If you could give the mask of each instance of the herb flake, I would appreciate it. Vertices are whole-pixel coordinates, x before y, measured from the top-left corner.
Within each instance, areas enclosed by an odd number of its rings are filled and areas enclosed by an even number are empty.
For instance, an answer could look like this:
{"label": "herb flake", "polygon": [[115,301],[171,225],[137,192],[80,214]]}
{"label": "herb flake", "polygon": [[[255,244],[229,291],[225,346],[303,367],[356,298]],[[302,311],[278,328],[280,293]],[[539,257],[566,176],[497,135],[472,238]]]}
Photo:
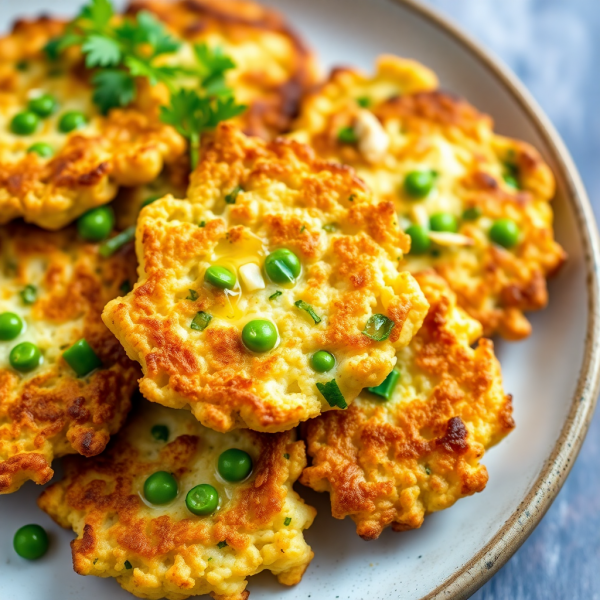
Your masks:
{"label": "herb flake", "polygon": [[27,284],[24,288],[20,293],[23,304],[27,305],[31,305],[36,302],[37,296],[37,288],[31,284]]}
{"label": "herb flake", "polygon": [[133,568],[131,563],[127,560],[126,560],[124,564],[125,568],[128,570]]}
{"label": "herb flake", "polygon": [[282,292],[278,290],[273,293],[273,294],[269,296],[269,300],[273,300],[277,298],[282,295]]}
{"label": "herb flake", "polygon": [[197,300],[199,296],[198,292],[192,289],[188,289],[190,295],[186,296],[186,300],[195,301]]}
{"label": "herb flake", "polygon": [[284,521],[284,526],[289,526],[291,524],[292,518],[290,517],[286,517]]}
{"label": "herb flake", "polygon": [[217,545],[219,549],[226,547],[228,545],[226,541],[222,541],[217,544]]}
{"label": "herb flake", "polygon": [[243,193],[243,189],[238,185],[229,193],[225,195],[225,200],[226,204],[235,204],[237,197],[241,191]]}
{"label": "herb flake", "polygon": [[318,389],[332,408],[336,406],[342,409],[347,408],[347,404],[335,379],[333,379],[325,384],[318,382],[316,385]]}
{"label": "herb flake", "polygon": [[373,314],[368,320],[362,333],[374,341],[383,341],[388,339],[395,324],[393,321],[386,316],[381,314]]}
{"label": "herb flake", "polygon": [[313,320],[315,324],[319,324],[322,320],[316,313],[311,305],[302,300],[298,300],[293,304],[302,310],[304,310],[310,315]]}
{"label": "herb flake", "polygon": [[212,319],[212,316],[202,311],[199,311],[191,322],[190,327],[191,329],[199,331],[203,331],[209,324]]}

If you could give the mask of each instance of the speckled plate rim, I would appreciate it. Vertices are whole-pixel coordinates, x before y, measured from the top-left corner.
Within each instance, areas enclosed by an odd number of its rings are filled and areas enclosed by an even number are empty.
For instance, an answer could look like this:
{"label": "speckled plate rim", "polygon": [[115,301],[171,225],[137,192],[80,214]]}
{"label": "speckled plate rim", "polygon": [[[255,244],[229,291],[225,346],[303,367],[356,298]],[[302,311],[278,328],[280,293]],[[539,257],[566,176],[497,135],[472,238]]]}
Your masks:
{"label": "speckled plate rim", "polygon": [[588,319],[583,361],[567,418],[552,452],[526,496],[490,542],[450,577],[421,600],[461,600],[470,597],[500,569],[528,538],[552,504],[570,472],[584,440],[594,412],[600,387],[600,290],[598,272],[600,265],[600,242],[593,212],[587,194],[575,165],[561,138],[541,108],[514,74],[493,57],[481,46],[445,17],[416,0],[389,0],[405,7],[452,38],[477,59],[497,80],[516,101],[525,113],[543,141],[556,166],[555,176],[562,185],[575,218],[582,241],[587,278],[588,304]]}

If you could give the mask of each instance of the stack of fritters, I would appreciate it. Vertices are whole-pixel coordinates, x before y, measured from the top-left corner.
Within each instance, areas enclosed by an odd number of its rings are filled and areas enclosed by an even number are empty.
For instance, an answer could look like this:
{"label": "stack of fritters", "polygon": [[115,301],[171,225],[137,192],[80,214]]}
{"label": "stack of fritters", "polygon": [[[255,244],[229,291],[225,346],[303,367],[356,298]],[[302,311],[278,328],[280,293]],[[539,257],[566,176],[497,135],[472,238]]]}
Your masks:
{"label": "stack of fritters", "polygon": [[[547,304],[546,280],[565,258],[552,233],[553,176],[533,147],[494,134],[491,119],[461,100],[438,90],[436,75],[415,62],[385,55],[373,77],[342,68],[318,85],[314,57],[281,16],[259,5],[239,0],[140,0],[109,20],[112,27],[127,28],[138,19],[165,29],[180,44],[163,65],[187,76],[199,43],[215,49],[232,96],[247,108],[228,122],[206,128],[196,155],[184,128],[166,124],[163,107],[175,96],[172,87],[139,75],[129,105],[104,111],[97,107],[94,76],[77,45],[53,52],[53,37],[74,31],[72,25],[46,18],[20,23],[0,43],[0,127],[10,132],[15,114],[40,92],[51,94],[58,106],[31,133],[5,133],[0,143],[0,313],[15,313],[23,326],[17,336],[0,342],[0,493],[14,492],[27,478],[45,484],[52,477],[51,458],[67,454],[64,479],[45,490],[38,504],[61,525],[74,530],[73,563],[78,574],[112,577],[138,597],[180,599],[206,592],[221,600],[245,600],[246,578],[267,568],[285,585],[297,584],[314,554],[302,535],[316,515],[291,486],[298,480],[318,491],[329,491],[334,518],[352,517],[362,538],[375,539],[387,525],[398,531],[421,527],[424,517],[484,488],[489,478],[481,457],[513,428],[511,396],[505,394],[490,334],[518,340],[531,332],[524,313]],[[117,220],[107,244],[86,241],[73,220],[108,202]],[[249,470],[235,481],[223,477],[220,458],[232,448],[249,456]],[[33,342],[41,355],[36,365],[19,370],[9,354],[22,342]],[[210,511],[193,512],[188,496],[199,485],[212,486],[218,499]],[[175,495],[163,504],[153,503],[145,490],[152,476],[163,473]],[[96,358],[87,373],[69,360],[69,349],[84,343]],[[65,110],[87,115],[78,128],[58,134]],[[126,425],[105,450],[110,437],[124,424],[138,380],[141,394]]]}

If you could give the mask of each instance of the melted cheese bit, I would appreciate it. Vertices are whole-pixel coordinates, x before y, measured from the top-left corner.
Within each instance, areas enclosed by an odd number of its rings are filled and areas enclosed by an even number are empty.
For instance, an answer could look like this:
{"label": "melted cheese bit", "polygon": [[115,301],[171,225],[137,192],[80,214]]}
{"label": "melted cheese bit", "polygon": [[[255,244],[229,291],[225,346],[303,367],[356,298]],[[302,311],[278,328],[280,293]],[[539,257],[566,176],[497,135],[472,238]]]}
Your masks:
{"label": "melted cheese bit", "polygon": [[265,283],[259,266],[254,263],[247,263],[239,268],[239,276],[247,291],[251,292],[265,288]]}
{"label": "melted cheese bit", "polygon": [[358,145],[359,150],[366,160],[372,163],[377,163],[383,160],[389,147],[390,141],[388,136],[378,119],[370,112],[366,110],[361,110],[358,114],[354,126],[354,130],[359,140]]}
{"label": "melted cheese bit", "polygon": [[435,243],[442,246],[470,246],[474,245],[474,240],[471,238],[461,234],[446,232],[429,232],[430,239]]}

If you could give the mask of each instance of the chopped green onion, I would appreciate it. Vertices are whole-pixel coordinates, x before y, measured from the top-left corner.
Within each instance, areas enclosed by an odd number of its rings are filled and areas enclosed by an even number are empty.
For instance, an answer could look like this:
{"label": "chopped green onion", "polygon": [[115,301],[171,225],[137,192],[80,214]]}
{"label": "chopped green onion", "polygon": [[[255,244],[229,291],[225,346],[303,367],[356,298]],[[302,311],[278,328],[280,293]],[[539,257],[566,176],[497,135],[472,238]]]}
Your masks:
{"label": "chopped green onion", "polygon": [[127,559],[124,564],[124,565],[127,570],[132,569],[132,565]]}
{"label": "chopped green onion", "polygon": [[29,283],[20,293],[21,299],[25,305],[30,305],[36,302],[37,296],[37,288]]}
{"label": "chopped green onion", "polygon": [[84,377],[96,369],[102,367],[102,361],[84,338],[81,338],[69,348],[63,352],[63,358],[76,373],[78,377]]}
{"label": "chopped green onion", "polygon": [[337,228],[335,224],[326,224],[324,225],[323,225],[322,229],[330,233],[333,232],[334,232],[338,229]]}
{"label": "chopped green onion", "polygon": [[391,332],[395,325],[394,321],[393,321],[384,315],[380,314],[373,314],[368,320],[365,328],[362,333],[375,341],[384,341],[390,336]]}
{"label": "chopped green onion", "polygon": [[304,232],[304,231],[306,228],[305,224],[304,226],[303,224],[300,230],[300,233]]}
{"label": "chopped green onion", "polygon": [[189,294],[190,295],[186,296],[186,300],[195,301],[197,300],[199,296],[198,292],[192,289],[189,289]]}
{"label": "chopped green onion", "polygon": [[395,369],[393,369],[388,375],[382,383],[377,386],[373,387],[368,387],[367,390],[372,393],[382,397],[389,401],[395,388],[400,378],[400,372]]}
{"label": "chopped green onion", "polygon": [[99,248],[99,252],[102,257],[107,258],[112,255],[123,246],[135,238],[135,226],[130,226],[115,236],[102,243]]}
{"label": "chopped green onion", "polygon": [[273,300],[277,298],[282,295],[282,292],[278,290],[275,292],[270,296],[269,295],[269,300]]}
{"label": "chopped green onion", "polygon": [[292,520],[291,517],[286,517],[284,521],[284,526],[288,526],[290,525]]}
{"label": "chopped green onion", "polygon": [[237,197],[239,193],[245,191],[241,188],[242,187],[238,185],[229,193],[225,196],[225,202],[228,204],[235,204]]}
{"label": "chopped green onion", "polygon": [[223,548],[228,545],[226,541],[222,541],[217,544],[218,548]]}
{"label": "chopped green onion", "polygon": [[353,202],[355,200],[356,196],[355,194],[351,194],[348,199],[349,202]]}
{"label": "chopped green onion", "polygon": [[199,311],[194,318],[190,324],[190,328],[199,331],[203,331],[209,324],[212,319],[212,316],[202,311]]}
{"label": "chopped green onion", "polygon": [[356,99],[358,105],[363,108],[367,108],[370,106],[371,102],[370,98],[366,97],[367,96],[363,96]]}
{"label": "chopped green onion", "polygon": [[316,386],[331,407],[337,406],[342,409],[347,408],[347,404],[335,379],[333,379],[325,384],[317,383]]}
{"label": "chopped green onion", "polygon": [[319,324],[321,322],[321,318],[316,314],[312,306],[302,300],[299,300],[294,303],[296,307],[300,308],[301,310],[305,310],[311,317],[314,321],[315,324]]}
{"label": "chopped green onion", "polygon": [[205,228],[206,223],[203,219],[199,224],[199,227],[203,228],[204,226]]}
{"label": "chopped green onion", "polygon": [[290,454],[288,453],[284,453],[284,458],[289,460],[290,458]]}

